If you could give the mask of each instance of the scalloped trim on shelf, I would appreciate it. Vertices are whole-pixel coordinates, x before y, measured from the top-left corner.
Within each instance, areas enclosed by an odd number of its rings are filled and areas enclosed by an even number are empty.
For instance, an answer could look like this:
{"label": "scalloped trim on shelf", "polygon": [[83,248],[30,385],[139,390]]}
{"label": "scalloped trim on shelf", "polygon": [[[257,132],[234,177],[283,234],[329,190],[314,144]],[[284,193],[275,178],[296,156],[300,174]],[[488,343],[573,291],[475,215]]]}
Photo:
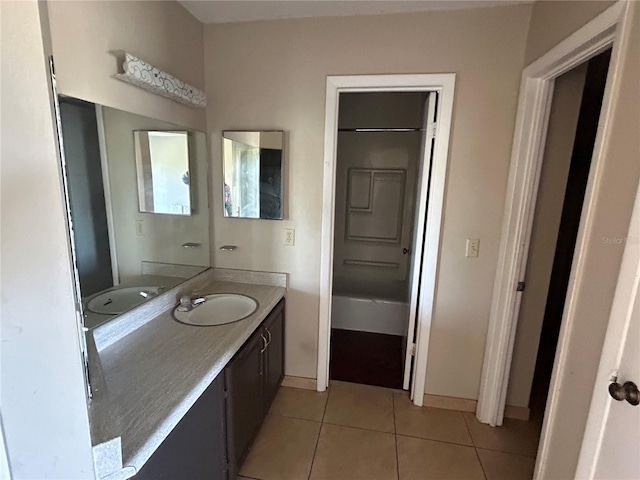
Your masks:
{"label": "scalloped trim on shelf", "polygon": [[124,52],[123,73],[117,74],[113,77],[184,104],[195,107],[204,108],[207,103],[206,96],[204,92],[186,83],[150,64],[128,53]]}

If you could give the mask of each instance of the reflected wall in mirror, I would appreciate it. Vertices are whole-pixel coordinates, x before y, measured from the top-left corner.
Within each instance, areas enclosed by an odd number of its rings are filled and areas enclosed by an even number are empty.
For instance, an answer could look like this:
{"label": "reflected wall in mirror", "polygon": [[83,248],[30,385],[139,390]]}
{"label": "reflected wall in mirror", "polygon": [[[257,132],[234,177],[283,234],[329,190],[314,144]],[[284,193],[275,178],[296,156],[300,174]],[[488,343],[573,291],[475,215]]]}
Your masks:
{"label": "reflected wall in mirror", "polygon": [[141,212],[164,214],[191,215],[189,167],[189,132],[185,131],[134,131],[135,147],[136,169],[138,184],[139,208]]}
{"label": "reflected wall in mirror", "polygon": [[224,206],[225,217],[268,219],[282,219],[284,206],[283,184],[284,176],[284,159],[283,150],[284,136],[282,131],[223,131]]}
{"label": "reflected wall in mirror", "polygon": [[[210,266],[206,135],[157,120],[67,97],[59,96],[62,148],[73,255],[77,274],[86,326],[92,328],[126,311],[201,272]],[[158,146],[162,153],[179,150],[182,159],[179,167],[169,168],[172,184],[188,187],[168,201],[167,205],[185,204],[185,191],[189,203],[186,214],[162,215],[140,211],[136,157],[136,133],[143,132],[180,133],[180,146]],[[155,199],[157,185],[152,185]],[[147,143],[155,149],[154,140]],[[188,183],[183,181],[186,172]]]}

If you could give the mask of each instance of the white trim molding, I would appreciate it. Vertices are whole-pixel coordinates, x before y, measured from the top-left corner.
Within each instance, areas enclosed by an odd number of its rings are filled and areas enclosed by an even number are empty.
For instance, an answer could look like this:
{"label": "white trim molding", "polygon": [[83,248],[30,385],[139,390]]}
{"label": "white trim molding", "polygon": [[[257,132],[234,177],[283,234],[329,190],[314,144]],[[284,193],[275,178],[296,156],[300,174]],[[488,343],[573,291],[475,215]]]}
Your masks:
{"label": "white trim molding", "polygon": [[554,83],[556,78],[613,46],[597,135],[583,208],[560,333],[538,458],[538,468],[545,458],[545,435],[555,419],[555,394],[558,390],[557,372],[563,370],[566,359],[566,344],[572,332],[575,310],[575,295],[582,276],[586,252],[586,243],[593,221],[594,193],[602,177],[603,153],[608,140],[613,100],[617,94],[620,72],[620,46],[627,10],[627,2],[618,2],[546,53],[523,71],[501,235],[501,239],[479,395],[477,417],[481,422],[496,426],[502,425],[521,296],[516,290],[517,283],[524,279],[547,130]]}
{"label": "white trim molding", "polygon": [[422,406],[424,397],[429,338],[435,298],[442,222],[450,131],[452,120],[455,80],[455,73],[440,74],[357,75],[349,76],[327,76],[326,88],[322,232],[321,237],[321,261],[317,382],[317,391],[325,391],[329,382],[329,364],[333,270],[334,220],[335,210],[335,185],[339,94],[350,92],[426,92],[433,91],[439,93],[437,123],[429,198],[429,211],[427,216],[422,273],[422,285],[417,327],[416,350],[412,386],[412,397],[415,404]]}
{"label": "white trim molding", "polygon": [[205,93],[198,89],[148,63],[128,53],[124,52],[124,60],[122,66],[122,73],[118,73],[113,77],[123,81],[189,106],[201,108],[206,107],[207,101]]}

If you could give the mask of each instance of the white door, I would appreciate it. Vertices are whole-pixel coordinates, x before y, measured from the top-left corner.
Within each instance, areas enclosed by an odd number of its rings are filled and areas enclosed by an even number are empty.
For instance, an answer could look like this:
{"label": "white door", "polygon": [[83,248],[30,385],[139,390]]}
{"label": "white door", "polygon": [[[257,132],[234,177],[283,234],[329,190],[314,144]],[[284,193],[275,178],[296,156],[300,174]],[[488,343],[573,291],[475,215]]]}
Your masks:
{"label": "white door", "polygon": [[[619,386],[629,382],[640,384],[640,298],[638,289],[640,281],[640,190],[639,186],[626,243],[604,344],[576,474],[576,478],[623,480],[640,478],[640,405],[634,405],[632,387],[625,392]],[[609,391],[609,385],[614,382],[616,388],[624,399],[614,400]]]}
{"label": "white door", "polygon": [[405,358],[403,380],[403,389],[408,390],[412,374],[412,367],[414,355],[415,338],[419,301],[419,290],[422,267],[424,240],[428,205],[427,206],[433,149],[436,115],[437,92],[430,92],[425,101],[422,127],[423,131],[423,137],[418,173],[419,183],[417,189],[413,236],[411,245],[412,255],[409,278],[410,297],[410,304],[407,335],[404,340]]}

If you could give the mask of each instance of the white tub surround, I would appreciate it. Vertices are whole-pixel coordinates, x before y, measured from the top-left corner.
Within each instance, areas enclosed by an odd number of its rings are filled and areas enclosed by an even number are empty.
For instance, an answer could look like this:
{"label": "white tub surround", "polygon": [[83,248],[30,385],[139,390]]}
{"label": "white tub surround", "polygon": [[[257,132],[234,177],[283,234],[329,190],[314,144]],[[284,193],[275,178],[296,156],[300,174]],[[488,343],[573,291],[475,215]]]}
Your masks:
{"label": "white tub surround", "polygon": [[[111,333],[102,337],[101,342],[91,346],[90,370],[94,394],[90,407],[94,456],[105,455],[96,459],[96,464],[101,466],[99,476],[104,479],[127,478],[134,475],[151,456],[213,380],[219,375],[233,356],[287,292],[282,286],[219,281],[215,279],[221,273],[211,269],[105,324],[113,324]],[[235,323],[213,327],[198,327],[181,324],[172,318],[172,311],[182,294],[234,293],[250,296],[258,302],[258,309],[246,319]],[[121,465],[110,441],[118,438],[121,443]],[[271,283],[286,284],[286,274],[272,274]],[[253,272],[246,272],[249,281],[256,277]],[[119,328],[128,333],[121,336],[116,333]],[[236,279],[244,278],[242,274],[235,271]],[[128,322],[137,326],[132,329],[128,326]]]}
{"label": "white tub surround", "polygon": [[394,335],[406,335],[408,323],[409,309],[408,303],[391,300],[339,295],[334,294],[332,298],[332,305],[331,328],[353,330]]}

